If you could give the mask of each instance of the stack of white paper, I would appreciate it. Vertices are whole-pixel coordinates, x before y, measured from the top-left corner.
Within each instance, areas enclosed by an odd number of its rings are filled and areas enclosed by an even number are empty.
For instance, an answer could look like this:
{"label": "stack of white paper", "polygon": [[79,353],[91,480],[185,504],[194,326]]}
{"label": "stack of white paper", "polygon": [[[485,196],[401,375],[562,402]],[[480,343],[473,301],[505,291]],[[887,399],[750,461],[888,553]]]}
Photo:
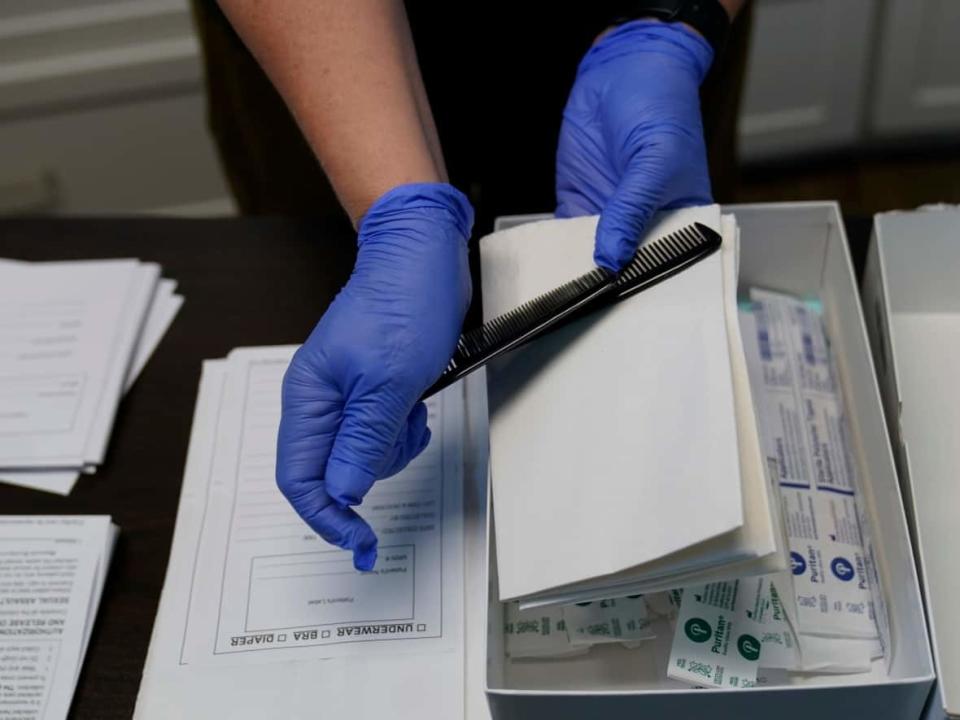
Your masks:
{"label": "stack of white paper", "polygon": [[[433,438],[428,448],[401,473],[376,483],[358,509],[379,535],[379,557],[372,573],[355,572],[350,553],[325,543],[299,518],[275,485],[274,472],[281,380],[295,347],[236,349],[227,359],[204,364],[171,556],[137,704],[136,718],[207,717],[254,718],[312,716],[415,719],[463,717],[465,703],[478,705],[465,689],[464,676],[484,666],[474,661],[466,671],[465,605],[487,599],[482,591],[473,599],[464,598],[465,551],[476,578],[483,578],[475,557],[483,545],[482,520],[470,523],[471,543],[464,545],[464,383],[456,384],[427,402]],[[471,491],[465,502],[477,508],[477,499]],[[472,612],[482,625],[482,611]]]}
{"label": "stack of white paper", "polygon": [[0,716],[44,720],[58,720],[67,716],[98,608],[117,532],[107,516],[0,516],[0,692]]}
{"label": "stack of white paper", "polygon": [[121,395],[131,386],[169,326],[182,303],[174,281],[161,279],[159,265],[131,260],[110,260],[40,263],[0,261],[0,477],[0,481],[67,495],[81,473],[92,473],[103,460]]}
{"label": "stack of white paper", "polygon": [[[602,599],[775,571],[785,568],[784,544],[765,475],[737,317],[737,229],[731,218],[722,221],[717,205],[664,214],[648,231],[651,239],[698,221],[723,233],[723,249],[657,286],[511,353],[489,368],[491,468],[501,600],[519,600],[524,608]],[[488,320],[591,269],[596,217],[531,223],[495,233],[481,240],[484,312]]]}

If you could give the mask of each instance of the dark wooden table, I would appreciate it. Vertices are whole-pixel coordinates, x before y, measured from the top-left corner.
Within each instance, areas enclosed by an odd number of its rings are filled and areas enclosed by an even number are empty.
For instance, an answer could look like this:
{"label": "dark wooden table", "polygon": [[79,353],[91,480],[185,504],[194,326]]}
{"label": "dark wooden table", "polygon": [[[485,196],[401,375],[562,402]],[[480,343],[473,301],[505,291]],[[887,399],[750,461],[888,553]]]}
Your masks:
{"label": "dark wooden table", "polygon": [[[73,718],[129,718],[132,713],[169,554],[201,363],[202,359],[223,357],[234,347],[302,342],[348,275],[354,258],[354,239],[345,227],[293,219],[259,218],[212,220],[137,219],[33,219],[0,221],[0,257],[29,260],[134,257],[163,264],[165,276],[176,279],[186,302],[173,325],[132,390],[121,403],[106,462],[96,475],[82,478],[68,498],[0,484],[0,514],[110,514],[122,529],[72,709]],[[851,244],[860,276],[869,228],[869,219],[848,219]]]}

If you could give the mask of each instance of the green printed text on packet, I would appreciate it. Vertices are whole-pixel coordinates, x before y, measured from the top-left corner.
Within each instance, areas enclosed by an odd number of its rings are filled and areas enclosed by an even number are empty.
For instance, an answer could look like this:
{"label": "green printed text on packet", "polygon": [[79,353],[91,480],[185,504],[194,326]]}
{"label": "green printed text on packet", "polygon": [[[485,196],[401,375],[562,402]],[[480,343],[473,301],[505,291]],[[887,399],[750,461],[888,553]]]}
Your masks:
{"label": "green printed text on packet", "polygon": [[755,685],[761,652],[761,627],[736,611],[740,580],[686,588],[683,595],[670,654],[668,677],[695,685],[718,687],[751,687]]}

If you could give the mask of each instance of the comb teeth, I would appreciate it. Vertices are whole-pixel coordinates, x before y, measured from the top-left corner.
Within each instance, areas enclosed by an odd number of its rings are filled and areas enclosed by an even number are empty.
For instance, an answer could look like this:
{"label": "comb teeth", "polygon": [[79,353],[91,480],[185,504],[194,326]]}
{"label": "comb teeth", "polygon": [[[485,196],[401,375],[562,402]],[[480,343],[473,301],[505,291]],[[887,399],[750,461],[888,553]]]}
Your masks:
{"label": "comb teeth", "polygon": [[649,287],[690,265],[720,247],[722,237],[710,228],[699,223],[694,223],[642,245],[627,266],[616,277],[604,269],[598,268],[535,298],[460,336],[452,358],[436,383],[423,394],[424,399],[444,388],[494,357],[539,335],[546,329],[582,316],[585,311],[609,304]]}
{"label": "comb teeth", "polygon": [[487,352],[489,348],[499,345],[515,337],[529,328],[531,324],[538,322],[574,301],[584,294],[599,288],[610,281],[610,273],[598,268],[523,304],[462,335],[458,342],[456,350],[445,372],[450,372],[477,355]]}
{"label": "comb teeth", "polygon": [[716,242],[713,237],[702,232],[700,224],[684,227],[639,247],[634,257],[621,272],[617,281],[617,287],[624,291],[647,279],[651,274],[656,275],[664,271],[674,269],[676,265],[684,262],[690,256],[698,256],[706,245]]}

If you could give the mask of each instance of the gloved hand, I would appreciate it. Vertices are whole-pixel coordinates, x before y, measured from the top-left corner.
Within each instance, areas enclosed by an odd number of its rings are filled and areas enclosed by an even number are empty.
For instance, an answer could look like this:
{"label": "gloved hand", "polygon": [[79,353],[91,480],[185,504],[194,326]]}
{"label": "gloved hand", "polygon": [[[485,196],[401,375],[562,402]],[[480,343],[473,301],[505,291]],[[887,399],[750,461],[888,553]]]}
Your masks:
{"label": "gloved hand", "polygon": [[473,224],[473,211],[466,197],[448,184],[406,184],[389,191],[375,202],[360,222],[356,265],[350,278],[293,359],[284,377],[276,469],[278,486],[300,516],[326,541],[352,551],[357,570],[372,570],[376,560],[377,539],[369,524],[354,510],[375,481],[399,472],[425,448],[430,439],[426,407],[418,398],[441,374],[454,350],[471,294],[466,244]]}
{"label": "gloved hand", "polygon": [[594,259],[598,265],[616,271],[632,258],[649,219],[658,209],[711,203],[711,194],[699,102],[698,89],[712,62],[713,50],[702,37],[684,26],[648,20],[628,22],[605,35],[588,51],[581,63],[565,109],[557,153],[556,184],[558,218],[600,213]]}

